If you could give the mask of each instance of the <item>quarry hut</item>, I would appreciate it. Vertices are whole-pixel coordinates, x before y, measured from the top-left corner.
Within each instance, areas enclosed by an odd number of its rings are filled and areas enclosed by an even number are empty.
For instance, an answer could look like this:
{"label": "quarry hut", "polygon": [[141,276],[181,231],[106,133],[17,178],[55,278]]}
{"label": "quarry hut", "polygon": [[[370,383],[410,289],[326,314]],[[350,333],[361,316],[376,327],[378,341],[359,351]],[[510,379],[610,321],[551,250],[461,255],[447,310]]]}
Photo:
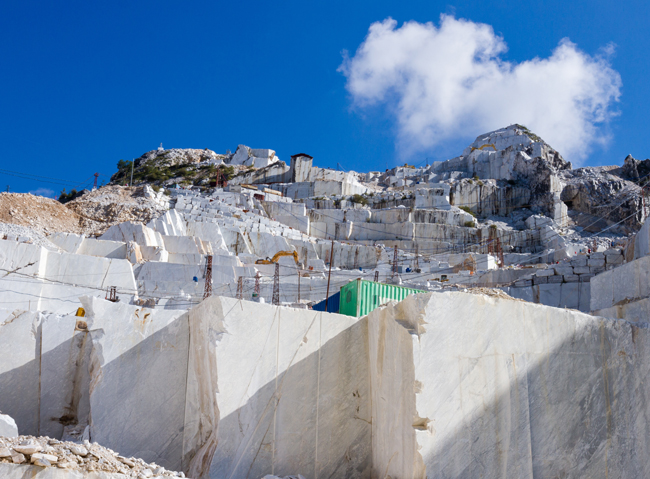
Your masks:
{"label": "quarry hut", "polygon": [[386,304],[391,301],[401,301],[409,295],[419,293],[424,293],[425,291],[393,285],[359,279],[356,279],[341,288],[340,293],[339,314],[356,317],[365,316],[378,307]]}

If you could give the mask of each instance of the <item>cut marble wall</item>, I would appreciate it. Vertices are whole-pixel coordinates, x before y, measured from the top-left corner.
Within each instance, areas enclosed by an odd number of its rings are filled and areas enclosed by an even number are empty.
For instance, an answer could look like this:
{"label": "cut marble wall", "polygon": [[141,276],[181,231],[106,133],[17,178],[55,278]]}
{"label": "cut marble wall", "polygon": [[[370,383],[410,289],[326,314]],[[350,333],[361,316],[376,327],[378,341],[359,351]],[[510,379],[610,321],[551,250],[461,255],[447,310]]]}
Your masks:
{"label": "cut marble wall", "polygon": [[567,282],[562,283],[532,284],[528,286],[505,286],[499,288],[514,298],[520,299],[529,302],[559,308],[568,308],[577,310],[587,313],[591,311],[590,303],[592,295],[592,287],[590,282]]}
{"label": "cut marble wall", "polygon": [[41,330],[40,326],[42,317],[41,313],[18,310],[12,311],[0,310],[0,411],[11,416],[15,421],[21,434],[38,434],[39,429],[40,393],[39,389]]}
{"label": "cut marble wall", "polygon": [[21,433],[25,435],[41,435],[60,438],[66,425],[75,424],[86,424],[89,411],[88,401],[89,379],[87,369],[90,350],[86,332],[75,330],[77,317],[16,310],[12,312],[4,311],[0,315],[0,410],[14,417]]}
{"label": "cut marble wall", "polygon": [[648,330],[623,321],[609,320],[575,312],[493,297],[460,293],[434,293],[408,296],[403,302],[373,311],[368,317],[369,331],[373,426],[373,476],[467,478],[532,477],[646,477],[650,472],[647,414]]}
{"label": "cut marble wall", "polygon": [[65,425],[87,425],[90,412],[89,396],[90,384],[90,377],[89,373],[91,342],[87,332],[76,328],[78,320],[86,319],[73,315],[60,315],[50,314],[44,316],[41,323],[40,368],[40,406],[38,435],[61,439]]}
{"label": "cut marble wall", "polygon": [[650,295],[650,256],[644,256],[635,260],[599,274],[591,279],[592,290],[591,299],[591,311],[595,314],[613,318],[620,318],[632,321],[648,321],[648,306]]}
{"label": "cut marble wall", "polygon": [[367,365],[367,327],[363,319],[288,308],[282,308],[226,298],[212,297],[187,313],[146,309],[89,298],[81,298],[86,309],[89,334],[92,339],[90,389],[91,439],[126,455],[135,455],[173,469],[183,468],[192,477],[260,477],[270,471],[284,476],[298,469],[311,476],[369,477],[370,440],[369,407],[369,379]]}
{"label": "cut marble wall", "polygon": [[103,296],[110,286],[115,286],[128,298],[137,292],[131,264],[126,259],[112,259],[66,253],[56,253],[36,245],[4,240],[0,242],[0,270],[2,274],[0,281],[0,289],[3,304],[16,308],[64,313],[74,312],[78,306],[77,296],[87,294]]}
{"label": "cut marble wall", "polygon": [[209,477],[261,477],[268,473],[284,476],[300,470],[307,477],[369,477],[370,426],[369,421],[369,390],[367,360],[367,329],[364,320],[331,314],[277,307],[225,298],[211,298],[189,312],[193,343],[188,388],[186,437],[202,437],[202,453],[193,462],[189,472],[197,477],[201,462],[213,452]]}
{"label": "cut marble wall", "polygon": [[153,229],[139,223],[129,222],[124,222],[109,228],[100,238],[102,240],[124,242],[134,241],[139,244],[145,246],[157,246],[164,247],[164,245],[161,234]]}
{"label": "cut marble wall", "polygon": [[122,455],[139,457],[148,462],[154,462],[172,470],[180,470],[183,442],[183,432],[189,334],[187,319],[180,319],[186,312],[144,308],[84,296],[81,300],[86,311],[86,319],[92,344],[90,374],[90,432],[92,440],[117,451]]}
{"label": "cut marble wall", "polygon": [[68,233],[56,233],[47,238],[52,242],[68,253],[119,259],[126,259],[127,248],[125,243],[117,241],[107,241],[84,237],[83,235],[79,235]]}

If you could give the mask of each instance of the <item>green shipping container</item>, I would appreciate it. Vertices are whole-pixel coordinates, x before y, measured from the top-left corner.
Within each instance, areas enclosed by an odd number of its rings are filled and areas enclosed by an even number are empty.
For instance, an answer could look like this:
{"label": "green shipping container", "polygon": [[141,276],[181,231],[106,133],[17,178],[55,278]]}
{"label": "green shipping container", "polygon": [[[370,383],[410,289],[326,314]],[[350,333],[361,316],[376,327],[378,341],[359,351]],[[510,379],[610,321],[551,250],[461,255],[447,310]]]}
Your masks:
{"label": "green shipping container", "polygon": [[340,291],[340,303],[339,314],[350,315],[348,316],[358,317],[366,315],[378,307],[390,301],[400,301],[410,294],[423,293],[427,291],[418,290],[404,287],[357,279],[342,287]]}

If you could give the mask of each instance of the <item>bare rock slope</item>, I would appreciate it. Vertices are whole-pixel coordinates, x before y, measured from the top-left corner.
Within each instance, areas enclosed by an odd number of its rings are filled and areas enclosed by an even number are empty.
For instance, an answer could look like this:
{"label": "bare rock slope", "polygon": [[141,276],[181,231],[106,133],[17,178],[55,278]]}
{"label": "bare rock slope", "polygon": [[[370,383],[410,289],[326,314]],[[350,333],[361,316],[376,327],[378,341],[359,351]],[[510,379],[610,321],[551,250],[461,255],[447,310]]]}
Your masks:
{"label": "bare rock slope", "polygon": [[165,212],[167,208],[146,195],[144,186],[136,187],[106,186],[88,193],[66,204],[67,208],[85,219],[95,222],[91,233],[102,233],[112,225],[129,221],[147,223]]}
{"label": "bare rock slope", "polygon": [[135,187],[106,186],[87,193],[64,205],[55,200],[30,194],[0,193],[0,223],[11,224],[29,228],[39,236],[60,232],[82,234],[90,236],[99,235],[115,224],[130,221],[146,223],[164,213],[167,209],[163,201],[157,200],[155,195],[145,195],[147,186]]}

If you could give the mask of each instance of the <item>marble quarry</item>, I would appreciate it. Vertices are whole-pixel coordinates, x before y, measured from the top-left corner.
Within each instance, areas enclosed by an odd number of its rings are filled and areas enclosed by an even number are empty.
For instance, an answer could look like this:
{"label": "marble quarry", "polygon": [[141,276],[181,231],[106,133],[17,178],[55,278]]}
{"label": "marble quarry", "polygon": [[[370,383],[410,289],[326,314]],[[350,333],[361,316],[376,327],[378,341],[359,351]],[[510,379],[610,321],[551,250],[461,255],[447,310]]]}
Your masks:
{"label": "marble quarry", "polygon": [[[0,235],[0,436],[35,437],[81,444],[98,443],[140,467],[126,471],[134,477],[161,468],[195,478],[331,477],[392,478],[602,477],[646,477],[650,471],[646,417],[650,233],[639,185],[646,164],[628,156],[621,167],[574,168],[555,150],[520,124],[481,135],[456,158],[419,167],[408,165],[364,173],[320,168],[306,152],[293,155],[287,165],[273,150],[239,146],[234,153],[218,154],[210,150],[154,150],[136,160],[136,167],[231,172],[226,184],[189,184],[176,177],[145,187],[145,194],[156,200],[156,212],[145,223],[125,220],[94,234],[63,231],[36,237],[27,229]],[[311,309],[358,278],[426,291],[396,303],[388,301],[361,319]],[[109,477],[122,466],[107,456],[116,469],[74,470],[14,461],[11,451],[0,459],[5,477]]]}

